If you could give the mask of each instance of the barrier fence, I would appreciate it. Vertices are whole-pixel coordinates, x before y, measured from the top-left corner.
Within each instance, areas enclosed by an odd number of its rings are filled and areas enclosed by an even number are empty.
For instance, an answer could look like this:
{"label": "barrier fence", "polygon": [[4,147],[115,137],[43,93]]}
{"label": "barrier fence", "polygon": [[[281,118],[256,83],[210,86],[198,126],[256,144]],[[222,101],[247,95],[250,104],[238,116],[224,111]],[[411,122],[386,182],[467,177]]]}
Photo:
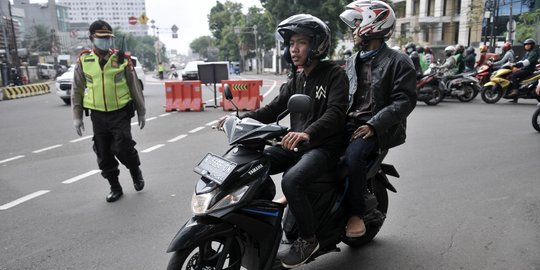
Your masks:
{"label": "barrier fence", "polygon": [[182,81],[178,82],[174,81],[169,82],[165,82],[165,96],[166,100],[165,107],[165,111],[168,112],[175,110],[178,111],[204,111],[204,103],[202,100],[201,81]]}
{"label": "barrier fence", "polygon": [[[233,97],[233,102],[237,105],[239,110],[255,110],[260,108],[260,104],[263,99],[263,95],[260,95],[260,90],[262,86],[263,82],[262,80],[221,80],[222,85],[219,90],[223,94],[223,88],[225,84],[228,84],[232,93]],[[226,101],[223,95],[220,104],[225,111],[231,111],[235,109],[231,102]]]}
{"label": "barrier fence", "polygon": [[48,83],[40,83],[38,84],[33,84],[17,86],[12,86],[6,87],[2,89],[2,100],[8,100],[21,98],[39,95],[50,93],[50,87]]}

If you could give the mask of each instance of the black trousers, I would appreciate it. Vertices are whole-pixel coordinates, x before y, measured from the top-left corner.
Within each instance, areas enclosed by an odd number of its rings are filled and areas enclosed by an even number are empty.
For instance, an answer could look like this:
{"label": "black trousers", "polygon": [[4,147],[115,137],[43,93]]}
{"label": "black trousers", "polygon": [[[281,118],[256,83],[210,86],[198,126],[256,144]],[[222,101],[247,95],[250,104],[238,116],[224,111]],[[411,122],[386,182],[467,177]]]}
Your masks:
{"label": "black trousers", "polygon": [[511,84],[509,88],[509,90],[518,89],[519,87],[520,82],[527,77],[533,74],[533,72],[534,71],[521,69],[521,70],[516,71],[511,77]]}
{"label": "black trousers", "polygon": [[117,178],[119,174],[118,163],[117,159],[129,169],[137,168],[140,164],[139,154],[135,148],[136,143],[132,138],[130,120],[133,114],[131,110],[132,107],[128,104],[127,106],[120,110],[109,112],[104,112],[92,110],[91,115],[94,136],[93,137],[94,144],[93,149],[97,156],[97,162],[99,167],[102,171],[102,176],[108,179]]}
{"label": "black trousers", "polygon": [[300,237],[306,239],[315,235],[315,223],[313,209],[308,199],[306,189],[309,184],[322,174],[335,166],[337,159],[337,155],[333,155],[330,151],[320,148],[314,148],[303,153],[299,153],[284,149],[280,147],[269,147],[264,152],[270,156],[271,165],[270,174],[275,174],[285,172],[281,183],[282,189],[287,199],[289,208],[296,219]]}

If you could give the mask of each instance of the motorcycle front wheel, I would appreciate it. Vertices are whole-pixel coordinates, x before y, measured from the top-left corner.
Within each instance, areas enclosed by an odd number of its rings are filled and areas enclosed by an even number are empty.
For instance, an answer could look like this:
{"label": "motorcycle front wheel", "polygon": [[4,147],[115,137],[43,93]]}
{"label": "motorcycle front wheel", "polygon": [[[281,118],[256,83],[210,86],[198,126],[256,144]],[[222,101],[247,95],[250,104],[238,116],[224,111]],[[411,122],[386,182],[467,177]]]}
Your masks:
{"label": "motorcycle front wheel", "polygon": [[443,99],[444,94],[443,93],[438,87],[433,87],[432,90],[431,94],[432,98],[424,101],[426,104],[431,106],[436,105],[442,101]]}
{"label": "motorcycle front wheel", "polygon": [[492,104],[497,102],[502,98],[504,89],[499,85],[497,84],[494,86],[487,86],[482,89],[481,93],[481,97],[483,101],[489,104]]}
{"label": "motorcycle front wheel", "polygon": [[532,124],[535,130],[539,132],[540,132],[540,105],[533,114],[532,119]]}
{"label": "motorcycle front wheel", "polygon": [[457,98],[462,102],[468,102],[472,101],[475,97],[475,89],[471,86],[467,85],[463,85],[461,89],[465,92],[464,93],[463,95],[458,95]]}
{"label": "motorcycle front wheel", "polygon": [[201,242],[194,246],[176,251],[173,254],[169,262],[167,269],[170,270],[185,270],[208,269],[239,270],[241,267],[241,262],[242,256],[240,247],[237,241],[231,237],[217,237],[217,236]]}

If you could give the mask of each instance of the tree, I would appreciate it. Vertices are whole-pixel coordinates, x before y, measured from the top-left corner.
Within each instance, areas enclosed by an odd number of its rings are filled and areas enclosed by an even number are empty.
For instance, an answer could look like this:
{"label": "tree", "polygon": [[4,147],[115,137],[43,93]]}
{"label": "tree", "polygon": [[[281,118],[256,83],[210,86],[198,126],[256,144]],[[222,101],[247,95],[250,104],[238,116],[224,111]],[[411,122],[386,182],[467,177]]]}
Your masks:
{"label": "tree", "polygon": [[211,58],[211,49],[214,48],[214,44],[215,40],[212,37],[208,36],[202,36],[192,41],[189,46],[195,53],[199,54],[202,58],[207,58],[205,59]]}
{"label": "tree", "polygon": [[516,41],[522,42],[528,38],[535,38],[538,25],[540,25],[540,9],[535,9],[537,10],[527,12],[522,14],[517,21],[516,28]]}
{"label": "tree", "polygon": [[[130,55],[136,56],[146,69],[151,70],[155,69],[156,65],[156,53],[154,44],[158,40],[156,37],[148,36],[135,36],[131,34],[120,31],[118,27],[113,29],[113,33],[115,36],[115,48],[123,50],[132,54]],[[164,46],[161,48],[160,55],[162,62],[170,62],[166,56],[166,49]]]}
{"label": "tree", "polygon": [[242,8],[242,4],[234,3],[227,1],[224,3],[217,1],[215,5],[211,10],[208,16],[210,30],[216,40],[216,46],[219,50],[219,58],[225,60],[235,60],[239,59],[239,48],[237,39],[234,30],[234,26],[240,25],[244,17],[241,10]]}
{"label": "tree", "polygon": [[37,25],[30,27],[26,34],[23,43],[22,41],[22,46],[28,48],[29,51],[34,52],[51,52],[53,42],[57,41],[58,37],[56,33],[52,33],[48,27],[44,25]]}

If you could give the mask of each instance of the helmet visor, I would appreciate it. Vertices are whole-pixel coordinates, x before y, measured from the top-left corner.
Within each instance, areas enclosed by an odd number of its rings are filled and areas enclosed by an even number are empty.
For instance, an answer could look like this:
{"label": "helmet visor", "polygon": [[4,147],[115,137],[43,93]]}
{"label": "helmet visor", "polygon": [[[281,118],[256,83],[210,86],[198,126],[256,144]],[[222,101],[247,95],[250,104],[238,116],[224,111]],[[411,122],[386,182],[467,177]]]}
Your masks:
{"label": "helmet visor", "polygon": [[362,16],[356,11],[351,9],[347,9],[349,10],[346,10],[340,14],[340,19],[348,26],[353,29],[355,29],[361,24],[362,20]]}

